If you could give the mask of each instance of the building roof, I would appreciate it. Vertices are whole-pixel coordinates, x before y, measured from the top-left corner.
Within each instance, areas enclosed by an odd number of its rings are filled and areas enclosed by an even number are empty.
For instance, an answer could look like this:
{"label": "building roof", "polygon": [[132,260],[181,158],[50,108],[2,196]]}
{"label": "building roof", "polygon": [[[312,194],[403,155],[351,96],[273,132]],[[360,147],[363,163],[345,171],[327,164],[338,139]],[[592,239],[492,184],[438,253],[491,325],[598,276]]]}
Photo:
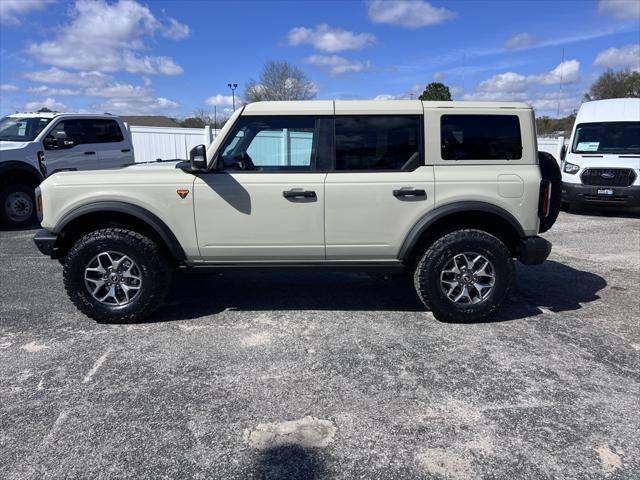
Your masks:
{"label": "building roof", "polygon": [[120,118],[130,126],[141,126],[164,127],[179,127],[180,125],[174,120],[168,117],[164,116],[121,116]]}

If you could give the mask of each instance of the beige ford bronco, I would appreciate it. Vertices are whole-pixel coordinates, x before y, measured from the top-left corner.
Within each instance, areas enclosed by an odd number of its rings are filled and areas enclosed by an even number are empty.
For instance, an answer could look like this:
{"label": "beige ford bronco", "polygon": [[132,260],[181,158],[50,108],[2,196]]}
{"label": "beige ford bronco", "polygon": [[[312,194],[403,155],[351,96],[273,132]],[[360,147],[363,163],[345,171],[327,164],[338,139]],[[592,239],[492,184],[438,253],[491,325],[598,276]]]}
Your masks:
{"label": "beige ford bronco", "polygon": [[101,322],[128,322],[142,319],[158,309],[169,289],[172,270],[221,271],[237,268],[265,270],[304,269],[393,272],[404,271],[411,275],[419,298],[442,321],[470,322],[486,319],[502,305],[514,282],[514,258],[526,264],[541,264],[550,253],[551,244],[537,235],[549,229],[557,216],[560,198],[560,172],[553,158],[537,152],[534,113],[529,105],[517,103],[428,102],[409,101],[328,101],[252,103],[237,110],[208,149],[203,144],[192,149],[189,161],[161,161],[106,171],[60,172],[44,180],[35,195],[42,228],[34,237],[39,250],[64,264],[64,284],[73,303],[86,315]]}

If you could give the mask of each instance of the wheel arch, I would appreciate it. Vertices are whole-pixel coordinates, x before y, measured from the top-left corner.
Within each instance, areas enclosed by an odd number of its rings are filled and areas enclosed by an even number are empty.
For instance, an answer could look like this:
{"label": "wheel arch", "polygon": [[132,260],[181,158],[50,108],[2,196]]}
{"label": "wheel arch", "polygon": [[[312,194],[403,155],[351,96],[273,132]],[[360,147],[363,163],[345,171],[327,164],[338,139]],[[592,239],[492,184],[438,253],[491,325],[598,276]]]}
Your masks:
{"label": "wheel arch", "polygon": [[124,202],[112,201],[105,201],[86,204],[67,213],[58,221],[51,232],[59,235],[55,248],[64,256],[72,244],[82,235],[98,228],[119,227],[129,228],[140,233],[149,235],[160,243],[177,263],[183,262],[187,259],[184,250],[172,231],[159,217],[142,207]]}
{"label": "wheel arch", "polygon": [[33,188],[37,187],[44,179],[41,173],[34,167],[27,163],[19,161],[9,161],[0,163],[0,186],[9,185],[13,183],[24,183]]}
{"label": "wheel arch", "polygon": [[471,201],[464,201],[441,206],[427,213],[413,226],[405,238],[398,255],[399,260],[406,264],[411,264],[426,245],[445,233],[462,228],[476,228],[487,232],[499,238],[507,247],[514,257],[519,256],[520,240],[526,236],[522,227],[516,218],[503,208],[485,202]]}

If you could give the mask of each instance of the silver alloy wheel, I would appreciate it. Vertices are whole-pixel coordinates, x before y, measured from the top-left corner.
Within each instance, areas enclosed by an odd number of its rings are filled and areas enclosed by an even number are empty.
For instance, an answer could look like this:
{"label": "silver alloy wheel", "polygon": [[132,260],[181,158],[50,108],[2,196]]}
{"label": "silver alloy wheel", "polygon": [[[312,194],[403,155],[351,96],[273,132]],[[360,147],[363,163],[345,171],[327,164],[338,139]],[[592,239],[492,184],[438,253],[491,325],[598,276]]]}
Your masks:
{"label": "silver alloy wheel", "polygon": [[33,212],[34,206],[31,197],[26,192],[17,191],[9,194],[6,199],[4,205],[5,213],[9,219],[15,222],[20,222],[29,218]]}
{"label": "silver alloy wheel", "polygon": [[142,285],[142,279],[141,270],[131,258],[119,252],[107,251],[99,254],[92,258],[85,269],[84,277],[86,288],[93,297],[100,302],[112,306],[124,306],[133,301],[139,293]]}
{"label": "silver alloy wheel", "polygon": [[485,257],[475,252],[464,252],[466,253],[457,254],[446,263],[440,274],[440,282],[442,290],[450,301],[455,303],[472,304],[478,304],[485,300],[492,292],[495,284],[495,270],[491,262]]}

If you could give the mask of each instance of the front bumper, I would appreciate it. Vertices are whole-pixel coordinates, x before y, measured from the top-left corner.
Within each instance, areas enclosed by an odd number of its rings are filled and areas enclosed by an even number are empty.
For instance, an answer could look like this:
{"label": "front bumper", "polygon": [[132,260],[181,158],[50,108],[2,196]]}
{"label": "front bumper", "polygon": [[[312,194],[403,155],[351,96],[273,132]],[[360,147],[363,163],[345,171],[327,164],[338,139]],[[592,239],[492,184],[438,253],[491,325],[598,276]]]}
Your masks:
{"label": "front bumper", "polygon": [[552,244],[544,238],[537,236],[532,237],[527,237],[520,240],[520,254],[518,258],[521,262],[527,265],[535,265],[543,263],[548,257],[552,248]]}
{"label": "front bumper", "polygon": [[[602,187],[568,183],[562,183],[562,202],[572,204],[609,205],[615,205],[629,207],[636,207],[640,206],[640,186],[616,187]],[[598,191],[603,189],[613,189],[613,195],[607,195],[599,194]]]}
{"label": "front bumper", "polygon": [[57,249],[55,245],[57,240],[57,235],[51,233],[45,229],[40,229],[35,235],[33,239],[39,251],[43,254],[51,257],[52,258],[56,258],[56,253]]}

